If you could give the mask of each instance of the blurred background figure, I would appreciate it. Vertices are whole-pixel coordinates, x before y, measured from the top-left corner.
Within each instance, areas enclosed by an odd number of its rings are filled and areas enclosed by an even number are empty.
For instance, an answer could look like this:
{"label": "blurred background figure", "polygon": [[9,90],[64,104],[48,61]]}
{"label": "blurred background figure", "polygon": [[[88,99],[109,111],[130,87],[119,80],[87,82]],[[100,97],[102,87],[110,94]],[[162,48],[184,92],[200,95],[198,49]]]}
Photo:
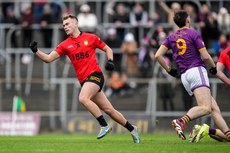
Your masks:
{"label": "blurred background figure", "polygon": [[[139,27],[143,27],[147,26],[148,22],[148,15],[147,11],[145,11],[141,3],[140,2],[136,2],[133,7],[129,15],[130,15],[130,23],[133,27],[134,25],[134,35],[136,40],[141,40],[139,37],[139,29],[140,31]],[[137,42],[139,45],[139,41]]]}
{"label": "blurred background figure", "polygon": [[[6,10],[6,15],[3,19],[3,23],[14,24],[12,25],[17,25],[19,24],[19,20],[18,19],[15,15],[14,11],[14,7],[11,5],[12,6],[8,6]],[[12,36],[11,37],[11,47],[18,47],[17,41],[16,32],[13,32]],[[6,32],[7,33],[9,29],[7,29]]]}
{"label": "blurred background figure", "polygon": [[[31,3],[23,3],[22,6],[22,12],[20,20],[20,24],[22,29],[22,34],[21,32],[22,38],[21,36],[22,43],[22,47],[27,48],[32,40],[33,38],[33,32],[32,25],[34,24],[35,18],[34,20],[34,15],[32,11],[32,7]],[[29,54],[23,54],[21,60],[23,64],[29,64],[31,61],[31,55]]]}
{"label": "blurred background figure", "polygon": [[121,72],[115,71],[113,71],[110,77],[107,87],[106,92],[105,92],[107,96],[111,97],[112,96],[125,96],[131,93],[129,92],[131,88],[127,82],[128,79],[126,74]]}
{"label": "blurred background figure", "polygon": [[163,23],[162,19],[159,13],[160,12],[154,11],[152,12],[151,13],[148,20],[148,24],[147,24],[149,28],[151,28],[155,25],[162,23]]}
{"label": "blurred background figure", "polygon": [[[162,100],[162,102],[163,110],[168,111],[168,110],[173,111],[175,109],[174,102],[173,98],[175,97],[175,93],[174,90],[175,92],[176,83],[176,79],[170,75],[163,69],[161,67],[159,74],[159,76],[157,77],[164,78],[165,78],[167,82],[159,84],[160,93],[160,97]],[[170,65],[171,61],[170,61],[169,57],[165,56],[164,58],[166,62],[166,63]]]}
{"label": "blurred background figure", "polygon": [[142,78],[151,78],[153,75],[153,63],[154,55],[153,51],[150,50],[149,42],[149,38],[145,37],[141,42],[138,53],[138,61],[140,76]]}
{"label": "blurred background figure", "polygon": [[230,33],[230,15],[228,11],[225,7],[222,7],[222,9],[221,7],[217,16],[217,20],[219,29],[221,33],[226,34],[229,39]]}
{"label": "blurred background figure", "polygon": [[40,22],[41,30],[43,38],[44,47],[49,48],[51,47],[52,39],[52,29],[48,26],[53,23],[52,11],[50,6],[51,5],[47,4],[43,7],[43,11],[42,13]]}
{"label": "blurred background figure", "polygon": [[170,7],[162,0],[157,0],[159,5],[160,5],[162,9],[166,12],[168,17],[167,19],[167,23],[171,25],[174,25],[173,16],[174,18],[174,13],[179,10],[181,9],[181,5],[177,2],[173,2]]}
{"label": "blurred background figure", "polygon": [[210,14],[210,10],[208,5],[204,3],[203,5],[202,3],[202,6],[199,12],[198,11],[197,22],[199,24],[201,31],[201,35],[203,39],[204,43],[208,49],[211,46],[207,46],[209,43],[209,38],[206,36],[209,35],[210,31],[208,31],[206,26],[207,26],[206,22],[208,21],[208,18]]}
{"label": "blurred background figure", "polygon": [[22,12],[20,20],[20,24],[22,28],[22,47],[28,47],[30,42],[32,41],[33,34],[33,30],[31,28],[32,24],[34,24],[34,15],[32,11],[32,5],[29,3],[23,3],[22,6]]}
{"label": "blurred background figure", "polygon": [[121,46],[121,51],[125,54],[126,58],[126,69],[127,75],[133,77],[137,77],[138,73],[137,55],[137,42],[134,37],[133,33],[128,32],[125,36]]}
{"label": "blurred background figure", "polygon": [[120,25],[125,24],[129,23],[129,17],[128,8],[122,3],[118,3],[115,7],[114,14],[112,16],[112,23],[115,23],[117,27],[117,33],[119,37],[119,38],[123,40],[125,32],[125,29],[121,27],[118,26],[122,26]]}
{"label": "blurred background figure", "polygon": [[150,42],[151,48],[152,46],[155,50],[158,49],[166,37],[166,32],[164,28],[162,27],[164,26],[159,25],[156,30],[156,32],[155,30],[152,36]]}
{"label": "blurred background figure", "polygon": [[222,51],[227,48],[230,44],[225,34],[221,34],[219,37],[219,38],[214,44],[212,49],[213,49],[215,55],[219,57],[221,51]]}
{"label": "blurred background figure", "polygon": [[40,24],[39,23],[41,19],[41,17],[43,13],[43,7],[48,3],[47,0],[34,0],[33,5],[34,19],[34,23]]}
{"label": "blurred background figure", "polygon": [[90,6],[86,4],[83,4],[80,8],[80,12],[77,16],[79,23],[78,21],[78,25],[80,29],[81,30],[87,32],[92,32],[92,33],[96,32],[96,29],[98,22],[97,18],[95,14],[90,12]]}
{"label": "blurred background figure", "polygon": [[143,9],[143,7],[141,3],[137,2],[137,4],[136,2],[131,12],[130,13],[130,21],[131,25],[135,26],[136,27],[146,25],[148,20],[148,16],[147,12]]}
{"label": "blurred background figure", "polygon": [[205,28],[207,32],[205,37],[207,38],[204,38],[208,40],[207,41],[206,43],[208,44],[205,44],[207,48],[212,48],[212,47],[216,40],[218,40],[220,33],[219,28],[218,30],[217,16],[215,12],[211,12],[208,17],[205,23]]}
{"label": "blurred background figure", "polygon": [[107,36],[105,40],[106,44],[110,46],[112,49],[113,47],[114,52],[114,56],[113,60],[115,64],[115,68],[117,71],[121,71],[122,69],[122,55],[123,57],[121,50],[120,50],[122,42],[122,40],[118,37],[117,32],[118,31],[114,28],[109,28],[107,31]]}

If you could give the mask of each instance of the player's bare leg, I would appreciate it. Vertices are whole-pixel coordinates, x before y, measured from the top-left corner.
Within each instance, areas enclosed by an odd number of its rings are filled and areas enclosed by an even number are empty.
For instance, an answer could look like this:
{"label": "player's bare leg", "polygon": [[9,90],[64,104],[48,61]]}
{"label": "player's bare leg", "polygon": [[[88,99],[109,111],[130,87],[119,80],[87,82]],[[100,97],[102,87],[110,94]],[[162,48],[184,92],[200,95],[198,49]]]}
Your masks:
{"label": "player's bare leg", "polygon": [[199,88],[198,88],[194,90],[194,94],[197,104],[198,105],[194,107],[189,110],[187,114],[191,119],[192,120],[196,119],[203,116],[211,113],[211,96],[210,89],[206,87],[201,87]]}
{"label": "player's bare leg", "polygon": [[184,133],[185,125],[192,120],[196,119],[205,115],[210,114],[211,110],[211,98],[210,89],[206,87],[201,87],[196,89],[193,91],[197,102],[197,106],[191,108],[187,113],[187,114],[178,119],[174,119],[172,122],[172,125],[179,136],[182,140],[185,140],[186,138]]}
{"label": "player's bare leg", "polygon": [[94,97],[98,92],[99,88],[99,86],[94,83],[90,82],[85,82],[81,89],[81,91],[79,95],[79,100],[82,105],[96,118],[102,115],[102,114],[98,106],[91,100],[93,96]]}
{"label": "player's bare leg", "polygon": [[133,138],[134,143],[140,143],[140,139],[138,134],[137,127],[133,125],[130,124],[120,112],[115,109],[106,97],[103,91],[102,91],[98,93],[94,96],[92,100],[98,105],[101,110],[102,110],[107,114],[115,121],[121,125],[123,126],[130,131]]}
{"label": "player's bare leg", "polygon": [[213,97],[212,98],[212,111],[211,115],[213,120],[214,120],[214,122],[218,129],[216,129],[216,131],[210,134],[211,137],[211,134],[214,138],[216,137],[222,139],[220,140],[230,141],[230,130],[221,113],[218,105],[217,104],[217,103]]}
{"label": "player's bare leg", "polygon": [[79,97],[79,99],[80,103],[84,105],[87,109],[98,121],[101,126],[101,129],[97,137],[97,139],[99,139],[103,137],[107,134],[112,130],[112,127],[109,126],[105,120],[99,108],[91,99],[97,94],[99,90],[99,86],[97,84],[90,82],[85,82],[83,86],[82,87]]}

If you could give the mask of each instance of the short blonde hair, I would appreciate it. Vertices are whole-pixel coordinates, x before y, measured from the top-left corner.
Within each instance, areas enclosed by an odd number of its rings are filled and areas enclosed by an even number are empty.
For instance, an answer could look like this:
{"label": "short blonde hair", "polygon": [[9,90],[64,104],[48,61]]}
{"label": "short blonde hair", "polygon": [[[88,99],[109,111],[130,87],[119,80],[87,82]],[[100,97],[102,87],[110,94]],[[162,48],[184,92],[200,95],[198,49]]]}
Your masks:
{"label": "short blonde hair", "polygon": [[71,14],[66,14],[68,15],[64,15],[62,18],[63,21],[69,19],[67,18],[76,19],[78,22],[78,18],[75,16]]}

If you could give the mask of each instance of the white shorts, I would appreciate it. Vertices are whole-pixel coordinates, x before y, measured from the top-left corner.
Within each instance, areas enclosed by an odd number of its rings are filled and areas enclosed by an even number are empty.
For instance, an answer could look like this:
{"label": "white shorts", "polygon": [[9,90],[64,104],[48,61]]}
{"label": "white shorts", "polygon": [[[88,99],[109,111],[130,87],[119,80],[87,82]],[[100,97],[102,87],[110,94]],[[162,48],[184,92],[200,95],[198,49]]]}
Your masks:
{"label": "white shorts", "polygon": [[184,73],[181,75],[181,79],[182,83],[184,86],[186,90],[189,94],[191,97],[193,94],[194,89],[201,87],[208,87],[208,88],[210,87],[209,80],[208,76],[207,71],[204,67],[200,66],[201,67],[196,67],[189,69]]}

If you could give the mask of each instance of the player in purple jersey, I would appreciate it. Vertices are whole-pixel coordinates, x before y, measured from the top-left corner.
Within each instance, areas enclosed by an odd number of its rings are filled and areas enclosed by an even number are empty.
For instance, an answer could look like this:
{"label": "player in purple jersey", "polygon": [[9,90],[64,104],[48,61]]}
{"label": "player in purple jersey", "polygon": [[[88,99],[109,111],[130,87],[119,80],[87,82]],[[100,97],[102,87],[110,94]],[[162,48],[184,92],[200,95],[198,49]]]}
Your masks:
{"label": "player in purple jersey", "polygon": [[[196,30],[190,29],[190,18],[186,11],[181,10],[175,13],[174,17],[174,21],[179,28],[176,32],[168,36],[164,42],[160,47],[156,53],[155,56],[157,60],[164,69],[171,75],[175,77],[179,76],[180,71],[181,76],[181,81],[188,93],[192,96],[194,95],[197,103],[197,106],[192,107],[185,115],[179,118],[172,121],[172,125],[181,139],[184,140],[186,139],[184,132],[185,126],[187,123],[191,121],[206,115],[211,114],[212,118],[219,129],[219,130],[209,128],[208,134],[219,138],[220,139],[230,140],[230,131],[228,126],[222,116],[218,105],[214,98],[211,95],[208,75],[205,66],[205,62],[212,67],[208,70],[211,74],[216,75],[217,71],[216,66],[214,62],[206,49],[206,48],[200,35]],[[171,48],[173,55],[173,57],[179,69],[179,72],[178,72],[176,68],[171,68],[164,60],[163,55]],[[190,138],[190,142],[199,141],[202,137],[203,131],[197,132]]]}

